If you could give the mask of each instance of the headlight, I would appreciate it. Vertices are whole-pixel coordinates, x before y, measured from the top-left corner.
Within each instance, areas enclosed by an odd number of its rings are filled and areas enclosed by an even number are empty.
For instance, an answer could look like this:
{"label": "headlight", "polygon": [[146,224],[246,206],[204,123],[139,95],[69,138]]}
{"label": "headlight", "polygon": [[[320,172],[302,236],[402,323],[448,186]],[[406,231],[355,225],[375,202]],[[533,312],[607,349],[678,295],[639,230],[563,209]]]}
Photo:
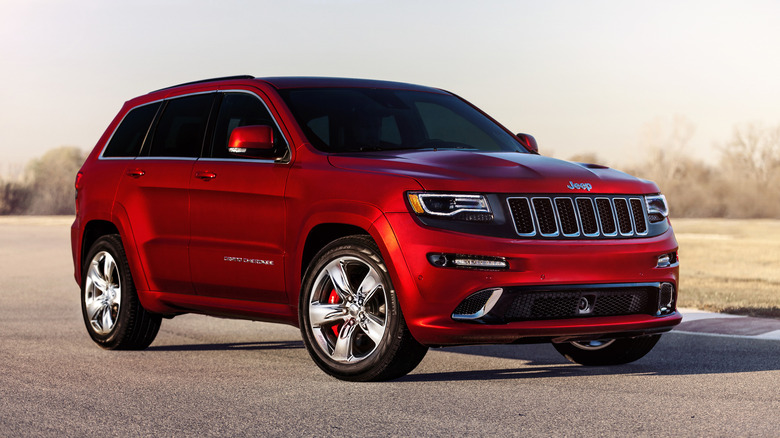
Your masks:
{"label": "headlight", "polygon": [[407,195],[410,206],[415,213],[421,216],[426,216],[445,219],[450,219],[474,222],[487,222],[493,220],[493,215],[488,202],[484,195],[465,194],[453,194],[418,192],[409,192]]}
{"label": "headlight", "polygon": [[668,205],[665,196],[661,194],[656,195],[651,195],[645,196],[645,201],[649,220],[654,223],[659,222],[668,217],[669,211]]}

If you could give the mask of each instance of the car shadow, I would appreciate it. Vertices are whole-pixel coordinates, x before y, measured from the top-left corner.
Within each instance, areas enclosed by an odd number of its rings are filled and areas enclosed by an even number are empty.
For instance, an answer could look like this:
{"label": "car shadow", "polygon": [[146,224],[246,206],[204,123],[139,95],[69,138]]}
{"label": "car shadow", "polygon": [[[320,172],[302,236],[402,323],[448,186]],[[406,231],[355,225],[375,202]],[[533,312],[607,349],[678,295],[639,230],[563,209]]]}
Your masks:
{"label": "car shadow", "polygon": [[560,355],[548,344],[524,345],[489,345],[454,347],[432,350],[471,356],[522,361],[524,365],[499,368],[430,372],[412,373],[399,379],[400,382],[484,381],[497,380],[553,378],[557,377],[617,375],[646,375],[667,376],[746,373],[780,370],[780,342],[775,340],[724,337],[690,334],[670,333],[665,335],[648,355],[633,363],[611,366],[583,366],[571,363]]}
{"label": "car shadow", "polygon": [[274,342],[254,342],[232,343],[193,344],[151,346],[146,349],[150,351],[215,351],[238,350],[275,350],[298,349],[304,348],[303,341],[276,341]]}

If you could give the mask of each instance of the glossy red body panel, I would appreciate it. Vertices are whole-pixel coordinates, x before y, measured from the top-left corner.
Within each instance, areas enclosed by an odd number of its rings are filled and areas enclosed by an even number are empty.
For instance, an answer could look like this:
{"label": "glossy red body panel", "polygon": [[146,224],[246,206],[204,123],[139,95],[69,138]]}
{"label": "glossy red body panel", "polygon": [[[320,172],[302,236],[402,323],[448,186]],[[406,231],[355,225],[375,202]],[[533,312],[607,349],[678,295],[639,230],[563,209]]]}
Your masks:
{"label": "glossy red body panel", "polygon": [[[484,288],[557,284],[678,283],[678,267],[656,268],[657,256],[678,250],[672,229],[657,237],[607,240],[529,240],[486,237],[426,227],[415,218],[406,205],[405,192],[417,190],[501,193],[565,193],[569,182],[590,182],[594,194],[658,194],[658,186],[611,169],[585,166],[531,154],[436,151],[336,155],[321,152],[312,147],[275,89],[304,86],[345,86],[351,81],[311,78],[272,78],[191,85],[159,91],[128,101],[111,124],[83,166],[77,216],[71,231],[76,281],[80,282],[86,239],[99,224],[111,224],[121,236],[142,304],[150,311],[170,315],[189,312],[298,324],[297,311],[308,236],[320,227],[334,224],[361,230],[375,240],[385,260],[407,322],[415,338],[427,345],[512,342],[529,337],[559,337],[668,329],[681,321],[678,314],[661,317],[638,315],[521,322],[493,325],[456,322],[450,315],[465,297]],[[100,153],[126,112],[137,105],[181,95],[238,89],[256,94],[268,107],[290,148],[288,157],[279,163],[267,160],[147,159],[102,159]],[[430,251],[506,257],[511,268],[505,272],[434,268],[425,257]],[[423,87],[405,86],[434,93],[443,91]],[[397,87],[402,85],[379,82],[375,86]]]}
{"label": "glossy red body panel", "polygon": [[228,148],[247,149],[255,149],[261,151],[266,151],[272,149],[273,145],[273,130],[268,126],[245,126],[236,128],[231,133]]}

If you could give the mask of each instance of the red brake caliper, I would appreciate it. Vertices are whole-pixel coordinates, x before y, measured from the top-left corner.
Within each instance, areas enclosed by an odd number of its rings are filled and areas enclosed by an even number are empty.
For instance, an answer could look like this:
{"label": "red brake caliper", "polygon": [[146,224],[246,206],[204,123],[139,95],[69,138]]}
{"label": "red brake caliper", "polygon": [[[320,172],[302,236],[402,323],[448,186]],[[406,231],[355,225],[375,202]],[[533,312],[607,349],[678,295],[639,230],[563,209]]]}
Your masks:
{"label": "red brake caliper", "polygon": [[[328,303],[331,304],[336,304],[340,302],[341,301],[339,296],[335,290],[335,287],[331,292],[328,299]],[[341,329],[341,324],[334,324],[331,328],[331,329],[338,338],[340,327]]]}

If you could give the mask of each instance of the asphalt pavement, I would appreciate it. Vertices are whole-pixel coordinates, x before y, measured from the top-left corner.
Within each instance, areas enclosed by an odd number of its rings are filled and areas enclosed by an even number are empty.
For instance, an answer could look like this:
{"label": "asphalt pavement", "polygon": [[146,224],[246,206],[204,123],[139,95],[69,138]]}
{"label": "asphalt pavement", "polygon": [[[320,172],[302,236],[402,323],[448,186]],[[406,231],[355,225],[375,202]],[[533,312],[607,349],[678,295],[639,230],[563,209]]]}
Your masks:
{"label": "asphalt pavement", "polygon": [[778,321],[704,313],[683,309],[684,321],[674,332],[664,335],[652,353],[632,364],[610,367],[583,367],[566,362],[549,344],[477,346],[432,349],[417,369],[404,378],[384,383],[351,383],[338,381],[322,373],[309,358],[295,327],[186,314],[164,322],[156,341],[145,351],[108,351],[98,348],[88,337],[80,315],[79,291],[72,277],[67,221],[42,219],[0,222],[0,436],[487,436],[777,436],[780,407],[780,349]]}

